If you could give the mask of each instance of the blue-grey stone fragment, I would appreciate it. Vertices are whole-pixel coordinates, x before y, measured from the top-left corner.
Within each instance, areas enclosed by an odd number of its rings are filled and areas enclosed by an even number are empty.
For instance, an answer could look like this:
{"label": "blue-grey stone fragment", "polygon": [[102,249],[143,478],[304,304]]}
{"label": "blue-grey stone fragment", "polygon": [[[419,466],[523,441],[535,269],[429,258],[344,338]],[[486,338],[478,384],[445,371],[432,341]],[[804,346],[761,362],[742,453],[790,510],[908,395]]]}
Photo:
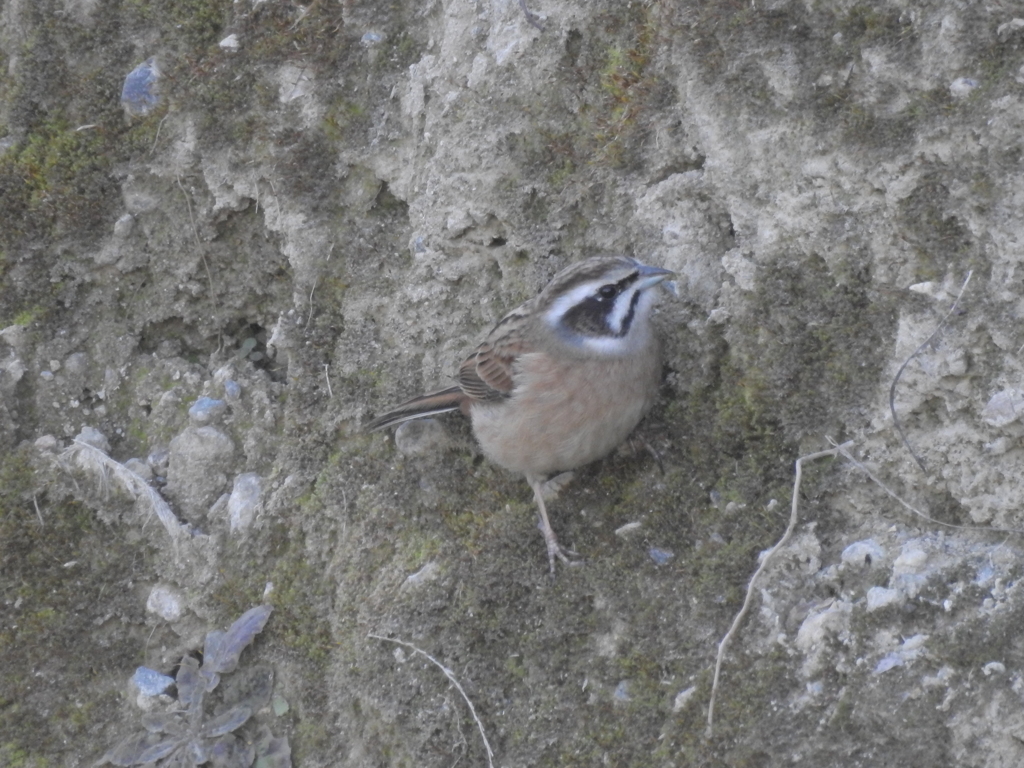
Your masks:
{"label": "blue-grey stone fragment", "polygon": [[652,560],[659,566],[667,564],[674,556],[674,552],[656,547],[652,547],[647,551]]}
{"label": "blue-grey stone fragment", "polygon": [[138,667],[135,672],[132,679],[135,684],[143,694],[150,696],[156,696],[164,692],[171,685],[175,683],[174,679],[149,668],[143,667]]}
{"label": "blue-grey stone fragment", "polygon": [[121,96],[121,103],[123,107],[130,115],[137,116],[147,115],[157,107],[160,102],[158,84],[161,74],[155,58],[151,57],[131,71],[125,79]]}
{"label": "blue-grey stone fragment", "polygon": [[189,416],[193,423],[200,425],[205,425],[217,420],[225,413],[227,406],[225,401],[204,396],[197,399],[195,403],[189,409]]}

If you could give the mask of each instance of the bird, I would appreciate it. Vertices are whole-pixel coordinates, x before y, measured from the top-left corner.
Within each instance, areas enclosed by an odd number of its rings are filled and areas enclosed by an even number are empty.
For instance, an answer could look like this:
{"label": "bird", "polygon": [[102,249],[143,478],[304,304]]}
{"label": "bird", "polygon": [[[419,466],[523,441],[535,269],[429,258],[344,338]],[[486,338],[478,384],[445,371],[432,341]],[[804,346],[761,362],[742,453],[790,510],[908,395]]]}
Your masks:
{"label": "bird", "polygon": [[548,477],[573,470],[606,456],[623,443],[653,405],[661,380],[661,343],[651,320],[657,297],[653,289],[675,273],[670,270],[649,265],[627,256],[594,256],[571,265],[556,274],[540,293],[502,317],[479,345],[461,363],[455,385],[412,398],[370,421],[364,429],[372,432],[408,421],[459,410],[471,420],[473,434],[484,454],[494,464],[524,476],[534,493],[552,577],[556,558],[568,565],[576,553],[560,545],[550,522],[542,490]]}

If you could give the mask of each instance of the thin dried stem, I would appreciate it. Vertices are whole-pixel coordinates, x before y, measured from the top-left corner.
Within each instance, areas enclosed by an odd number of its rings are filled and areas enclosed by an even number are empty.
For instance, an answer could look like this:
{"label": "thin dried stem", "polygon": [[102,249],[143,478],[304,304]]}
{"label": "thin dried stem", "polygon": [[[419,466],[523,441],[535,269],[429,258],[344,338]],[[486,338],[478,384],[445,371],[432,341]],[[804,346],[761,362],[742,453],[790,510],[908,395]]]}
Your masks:
{"label": "thin dried stem", "polygon": [[367,637],[396,644],[405,647],[422,656],[440,669],[458,691],[466,703],[477,726],[486,751],[489,767],[493,768],[493,752],[488,740],[482,723],[476,712],[474,705],[454,675],[452,671],[428,653],[410,643],[398,639],[385,637],[371,633]]}
{"label": "thin dried stem", "polygon": [[929,337],[906,359],[897,372],[891,384],[889,395],[889,404],[894,426],[906,447],[923,472],[927,471],[923,461],[916,453],[912,447],[899,421],[895,407],[895,395],[898,382],[906,367],[921,351],[933,341],[956,309],[962,297],[973,274],[973,269],[967,273],[966,278],[955,301]]}
{"label": "thin dried stem", "polygon": [[713,734],[714,709],[718,690],[721,670],[727,648],[748,613],[752,603],[757,580],[767,567],[773,556],[788,543],[796,527],[799,517],[799,493],[802,477],[802,463],[828,457],[835,457],[848,443],[829,450],[819,452],[798,458],[795,463],[795,475],[793,488],[790,520],[786,530],[777,543],[763,555],[759,566],[750,580],[742,607],[735,617],[730,628],[719,644],[710,698],[708,708],[706,738],[711,738]]}
{"label": "thin dried stem", "polygon": [[190,199],[188,194],[181,182],[180,176],[176,176],[176,181],[184,196],[196,245],[207,275],[210,288],[210,298],[214,299],[214,286],[210,269],[204,252],[203,251],[191,205]]}
{"label": "thin dried stem", "polygon": [[836,449],[842,457],[863,473],[889,496],[913,514],[932,524],[959,530],[982,532],[998,532],[1012,534],[1024,534],[1024,530],[987,526],[971,526],[949,523],[938,520],[918,509],[903,499],[893,491],[864,465],[853,457],[847,449],[848,443],[840,446],[835,444],[831,438],[827,438],[831,444],[836,445]]}
{"label": "thin dried stem", "polygon": [[526,4],[526,0],[519,0],[519,4],[528,22],[533,26],[542,31],[545,29],[543,24],[540,20],[539,16],[533,12],[529,10]]}

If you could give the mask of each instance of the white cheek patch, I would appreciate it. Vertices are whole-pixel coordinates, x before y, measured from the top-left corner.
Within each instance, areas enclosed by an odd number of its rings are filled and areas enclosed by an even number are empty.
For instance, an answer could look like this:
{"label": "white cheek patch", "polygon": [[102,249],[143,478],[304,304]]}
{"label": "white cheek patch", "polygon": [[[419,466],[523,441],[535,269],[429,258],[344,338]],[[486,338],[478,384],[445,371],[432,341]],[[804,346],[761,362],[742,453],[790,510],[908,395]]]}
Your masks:
{"label": "white cheek patch", "polygon": [[606,336],[604,337],[583,337],[581,346],[586,349],[602,356],[615,356],[620,355],[630,350],[631,344],[628,337],[618,337]]}
{"label": "white cheek patch", "polygon": [[[623,324],[631,309],[636,293],[636,289],[631,289],[616,297],[612,310],[608,318],[608,323],[610,331],[617,335],[623,334]],[[641,309],[637,305],[636,310]]]}

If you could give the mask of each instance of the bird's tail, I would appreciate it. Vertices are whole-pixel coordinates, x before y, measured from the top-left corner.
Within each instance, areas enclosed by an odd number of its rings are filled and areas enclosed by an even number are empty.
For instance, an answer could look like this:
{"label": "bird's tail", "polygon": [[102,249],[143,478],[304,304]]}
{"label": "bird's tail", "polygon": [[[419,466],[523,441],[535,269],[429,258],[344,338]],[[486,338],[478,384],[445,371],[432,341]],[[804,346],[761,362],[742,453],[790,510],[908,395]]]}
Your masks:
{"label": "bird's tail", "polygon": [[413,398],[374,419],[365,426],[365,431],[375,431],[407,421],[430,416],[459,409],[465,395],[461,389],[457,386]]}

